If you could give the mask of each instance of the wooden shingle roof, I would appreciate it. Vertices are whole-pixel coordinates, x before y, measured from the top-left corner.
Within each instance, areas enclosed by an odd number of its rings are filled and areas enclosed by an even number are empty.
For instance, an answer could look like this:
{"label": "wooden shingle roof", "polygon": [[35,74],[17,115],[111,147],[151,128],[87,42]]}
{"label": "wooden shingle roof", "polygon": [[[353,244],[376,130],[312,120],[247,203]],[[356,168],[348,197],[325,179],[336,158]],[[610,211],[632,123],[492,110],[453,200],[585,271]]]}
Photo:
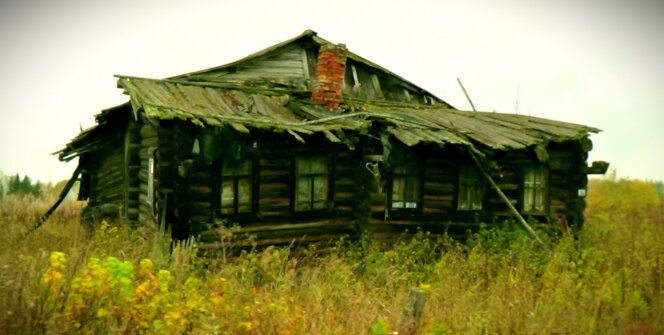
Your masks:
{"label": "wooden shingle roof", "polygon": [[423,142],[442,144],[460,144],[464,145],[479,144],[498,150],[519,149],[547,142],[559,142],[584,137],[590,132],[599,132],[596,128],[570,123],[522,115],[487,112],[463,111],[439,107],[389,103],[366,103],[362,101],[346,101],[339,109],[330,111],[287,94],[250,92],[232,89],[161,80],[120,77],[119,84],[131,96],[135,109],[143,109],[148,117],[158,119],[180,119],[202,126],[216,126],[229,125],[242,132],[249,132],[251,128],[271,129],[304,135],[322,131],[329,136],[338,130],[362,131],[375,122],[385,125],[385,129],[406,145],[410,146]]}
{"label": "wooden shingle roof", "polygon": [[[356,64],[364,64],[374,74],[397,86],[396,90],[408,96],[408,92],[419,94],[428,104],[378,98],[362,99],[352,93],[345,95],[339,109],[329,110],[310,102],[310,79],[305,60],[308,48],[330,43],[309,29],[300,35],[226,65],[159,80],[118,75],[118,84],[130,97],[129,103],[106,110],[97,116],[97,125],[82,132],[61,150],[57,152],[61,160],[67,160],[102,147],[114,133],[121,131],[116,125],[127,119],[132,109],[135,115],[143,111],[148,118],[163,120],[178,119],[205,127],[231,126],[237,131],[246,133],[259,128],[288,133],[303,142],[308,134],[321,133],[332,142],[340,142],[339,131],[352,131],[363,132],[376,125],[410,147],[420,143],[450,144],[472,146],[478,145],[497,150],[512,150],[545,143],[579,139],[600,131],[592,127],[522,115],[487,112],[458,111],[443,101],[386,69],[349,51],[347,58]],[[298,71],[291,69],[287,64],[295,64]],[[273,63],[283,67],[272,68]]]}

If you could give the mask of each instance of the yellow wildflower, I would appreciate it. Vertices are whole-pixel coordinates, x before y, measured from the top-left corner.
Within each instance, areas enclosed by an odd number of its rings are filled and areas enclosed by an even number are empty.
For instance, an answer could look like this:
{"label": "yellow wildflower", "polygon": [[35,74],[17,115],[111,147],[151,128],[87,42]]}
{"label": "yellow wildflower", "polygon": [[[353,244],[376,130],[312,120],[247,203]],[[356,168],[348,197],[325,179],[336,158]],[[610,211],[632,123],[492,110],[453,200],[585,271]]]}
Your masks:
{"label": "yellow wildflower", "polygon": [[149,259],[146,258],[141,260],[139,266],[139,274],[141,278],[149,279],[154,278],[153,271],[154,266],[153,262]]}
{"label": "yellow wildflower", "polygon": [[247,331],[251,331],[253,329],[253,325],[252,322],[246,321],[245,322],[241,322],[238,324],[239,328],[243,329]]}
{"label": "yellow wildflower", "polygon": [[52,269],[54,268],[50,268],[43,274],[42,278],[42,282],[47,285],[56,284],[60,282],[62,280],[63,276],[59,271]]}
{"label": "yellow wildflower", "polygon": [[63,252],[59,252],[55,251],[53,252],[52,252],[49,258],[49,260],[51,267],[58,269],[63,269],[66,264],[66,256]]}

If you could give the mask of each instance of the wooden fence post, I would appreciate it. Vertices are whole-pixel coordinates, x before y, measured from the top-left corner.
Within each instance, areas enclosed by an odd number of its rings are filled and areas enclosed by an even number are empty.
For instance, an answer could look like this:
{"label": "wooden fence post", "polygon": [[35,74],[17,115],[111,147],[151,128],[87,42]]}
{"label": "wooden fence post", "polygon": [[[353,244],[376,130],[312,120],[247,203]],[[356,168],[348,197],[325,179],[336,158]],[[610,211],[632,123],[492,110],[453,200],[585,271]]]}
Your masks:
{"label": "wooden fence post", "polygon": [[427,295],[424,290],[413,286],[410,290],[404,309],[402,317],[400,321],[399,330],[399,335],[413,335],[418,334],[419,329],[423,315],[425,304],[427,299]]}

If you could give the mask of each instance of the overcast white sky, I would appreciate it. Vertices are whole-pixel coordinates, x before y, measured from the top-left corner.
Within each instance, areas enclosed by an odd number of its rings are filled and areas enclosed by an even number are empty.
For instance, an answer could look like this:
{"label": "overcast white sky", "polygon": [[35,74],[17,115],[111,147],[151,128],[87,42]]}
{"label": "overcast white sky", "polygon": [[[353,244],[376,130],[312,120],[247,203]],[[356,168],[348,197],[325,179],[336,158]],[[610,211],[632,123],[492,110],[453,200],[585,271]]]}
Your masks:
{"label": "overcast white sky", "polygon": [[128,100],[116,86],[115,74],[160,78],[225,64],[311,29],[332,42],[346,43],[350,50],[387,68],[461,109],[470,109],[455,79],[460,76],[479,111],[516,112],[525,114],[600,127],[604,132],[592,136],[595,146],[589,160],[608,160],[622,177],[664,180],[664,2],[653,0],[619,1],[477,1],[465,4],[460,1],[158,1],[121,0],[107,1],[9,1],[0,2],[0,169],[6,174],[20,173],[46,182],[68,178],[75,168],[75,162],[61,163],[51,153],[60,149],[83,128],[94,125],[93,114]]}

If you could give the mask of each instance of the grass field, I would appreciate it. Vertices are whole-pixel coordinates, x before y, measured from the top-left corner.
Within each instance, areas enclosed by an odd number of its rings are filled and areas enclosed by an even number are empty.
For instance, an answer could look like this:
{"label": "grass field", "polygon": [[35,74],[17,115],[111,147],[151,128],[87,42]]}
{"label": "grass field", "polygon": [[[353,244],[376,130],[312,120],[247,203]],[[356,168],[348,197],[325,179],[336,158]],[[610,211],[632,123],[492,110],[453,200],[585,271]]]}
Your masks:
{"label": "grass field", "polygon": [[92,232],[76,223],[83,204],[66,202],[43,227],[25,238],[24,234],[55,199],[5,198],[0,204],[0,328],[6,334],[115,334],[133,333],[179,334],[391,334],[403,328],[404,305],[410,289],[418,286],[428,294],[420,329],[421,334],[664,334],[664,201],[652,183],[626,180],[592,180],[589,185],[586,225],[576,238],[540,234],[553,251],[549,254],[518,227],[507,225],[474,234],[465,245],[446,238],[431,240],[423,234],[412,240],[405,240],[386,252],[370,241],[340,244],[323,254],[301,248],[294,254],[287,248],[269,248],[259,251],[239,253],[226,249],[215,257],[199,257],[194,242],[180,242],[171,251],[171,242],[166,233],[146,226],[132,229],[113,223],[102,223]]}

